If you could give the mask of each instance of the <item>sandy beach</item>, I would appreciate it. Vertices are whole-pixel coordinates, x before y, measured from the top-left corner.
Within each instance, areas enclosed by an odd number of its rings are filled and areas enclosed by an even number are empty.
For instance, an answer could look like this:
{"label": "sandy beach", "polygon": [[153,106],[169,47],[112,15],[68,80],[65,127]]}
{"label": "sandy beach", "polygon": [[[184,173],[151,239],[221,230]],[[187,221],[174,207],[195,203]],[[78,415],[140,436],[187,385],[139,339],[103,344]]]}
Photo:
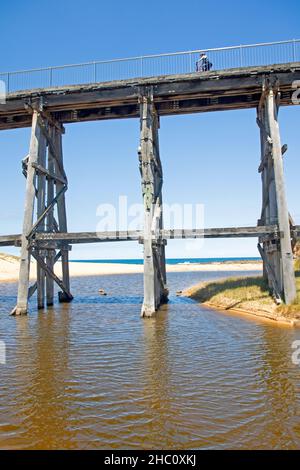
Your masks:
{"label": "sandy beach", "polygon": [[[114,263],[100,263],[78,262],[70,262],[70,273],[71,277],[104,275],[142,273],[143,271],[143,265]],[[179,264],[173,265],[167,264],[167,272],[176,272],[207,271],[245,271],[249,272],[254,271],[260,271],[263,265],[259,262],[212,262],[214,263],[184,264]],[[19,261],[17,257],[2,254],[0,258],[0,282],[16,281],[18,279]],[[61,275],[61,263],[58,262],[55,269],[57,275]],[[35,276],[35,262],[32,262],[31,276],[33,280]]]}

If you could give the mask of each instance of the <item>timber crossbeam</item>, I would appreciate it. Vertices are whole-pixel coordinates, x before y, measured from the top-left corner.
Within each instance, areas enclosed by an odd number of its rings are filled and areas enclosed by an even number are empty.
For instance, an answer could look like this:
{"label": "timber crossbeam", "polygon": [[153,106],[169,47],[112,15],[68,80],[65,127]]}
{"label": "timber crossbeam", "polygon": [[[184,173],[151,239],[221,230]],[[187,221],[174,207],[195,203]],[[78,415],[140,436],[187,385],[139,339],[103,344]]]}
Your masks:
{"label": "timber crossbeam", "polygon": [[[152,232],[152,240],[192,239],[203,238],[244,238],[267,237],[276,240],[280,238],[279,226],[273,225],[271,226],[245,227],[211,228],[199,229],[166,229]],[[41,232],[35,233],[34,237],[31,239],[31,243],[46,247],[48,243],[58,246],[66,244],[95,243],[102,242],[139,241],[143,242],[143,231],[108,231],[104,232],[49,232]],[[20,246],[22,237],[20,233],[15,235],[0,235],[0,246]],[[299,239],[300,237],[300,226],[294,226],[291,231],[292,235]]]}

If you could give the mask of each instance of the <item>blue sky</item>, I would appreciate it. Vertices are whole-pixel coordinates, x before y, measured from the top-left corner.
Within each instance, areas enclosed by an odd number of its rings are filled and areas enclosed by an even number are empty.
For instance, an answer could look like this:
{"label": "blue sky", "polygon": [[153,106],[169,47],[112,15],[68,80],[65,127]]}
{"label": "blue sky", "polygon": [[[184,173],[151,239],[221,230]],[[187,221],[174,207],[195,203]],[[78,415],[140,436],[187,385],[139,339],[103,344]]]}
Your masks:
{"label": "blue sky", "polygon": [[[150,1],[105,2],[92,0],[83,1],[58,0],[1,1],[1,17],[0,42],[1,46],[0,71],[9,71],[46,66],[141,55],[299,38],[299,4],[297,0],[282,2],[253,1],[249,3],[237,1]],[[255,120],[255,110],[248,110],[162,118],[160,134],[161,157],[165,174],[164,201],[168,203],[203,203],[205,207],[205,227],[255,225],[260,214],[261,196],[260,176],[257,171],[260,156],[259,135]],[[102,203],[116,203],[119,195],[128,195],[129,202],[136,203],[141,202],[140,181],[136,151],[139,143],[139,120],[125,120],[67,125],[64,140],[64,156],[69,182],[67,197],[69,231],[97,230],[96,207]],[[20,160],[28,153],[29,129],[0,132],[0,153],[2,161],[0,179],[1,203],[0,208],[1,234],[19,233],[21,229],[25,183],[21,170]],[[289,150],[285,157],[285,167],[289,207],[296,221],[300,224],[299,190],[300,150],[299,124],[300,108],[295,106],[280,110],[282,141],[288,144]],[[257,256],[256,239],[250,240],[206,240],[202,247],[186,250],[185,241],[168,242],[167,257],[182,257]],[[72,258],[133,258],[142,256],[142,247],[135,243],[90,245],[73,247]]]}

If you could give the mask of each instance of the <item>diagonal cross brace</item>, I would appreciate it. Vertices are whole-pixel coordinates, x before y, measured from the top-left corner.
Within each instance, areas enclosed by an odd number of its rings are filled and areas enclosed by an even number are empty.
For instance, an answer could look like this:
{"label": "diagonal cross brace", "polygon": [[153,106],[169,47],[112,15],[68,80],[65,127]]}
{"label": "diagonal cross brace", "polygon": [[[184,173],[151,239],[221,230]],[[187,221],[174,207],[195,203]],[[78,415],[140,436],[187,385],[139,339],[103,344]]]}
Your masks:
{"label": "diagonal cross brace", "polygon": [[40,114],[39,115],[38,123],[43,134],[47,141],[50,150],[57,163],[60,172],[62,177],[67,181],[67,177],[58,155],[58,153],[52,140],[50,136],[45,123]]}
{"label": "diagonal cross brace", "polygon": [[57,284],[62,290],[68,299],[68,300],[72,300],[73,298],[72,294],[69,291],[65,286],[64,284],[47,265],[44,261],[37,253],[34,249],[31,252],[33,256],[36,260],[40,266]]}
{"label": "diagonal cross brace", "polygon": [[28,239],[32,237],[32,236],[36,231],[39,225],[53,208],[57,202],[60,196],[61,196],[66,192],[67,188],[67,186],[66,186],[64,187],[63,187],[52,201],[45,209],[44,211],[32,227],[31,231],[30,232],[27,236]]}
{"label": "diagonal cross brace", "polygon": [[[29,287],[28,292],[28,299],[32,297],[32,296],[35,292],[37,289],[37,282],[33,282],[35,283]],[[62,254],[60,250],[55,256],[53,263],[55,264],[58,261]]]}

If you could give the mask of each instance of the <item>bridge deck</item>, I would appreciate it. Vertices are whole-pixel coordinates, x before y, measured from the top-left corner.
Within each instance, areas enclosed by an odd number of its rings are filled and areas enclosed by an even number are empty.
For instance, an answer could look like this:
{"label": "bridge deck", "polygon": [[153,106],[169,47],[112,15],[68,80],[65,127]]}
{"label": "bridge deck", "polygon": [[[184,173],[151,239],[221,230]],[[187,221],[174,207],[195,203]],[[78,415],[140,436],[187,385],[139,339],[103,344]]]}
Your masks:
{"label": "bridge deck", "polygon": [[45,108],[59,121],[63,123],[71,123],[107,119],[138,117],[139,113],[138,99],[142,88],[153,87],[153,95],[157,111],[161,116],[200,112],[254,108],[259,104],[263,82],[265,78],[269,78],[275,85],[278,81],[281,93],[281,105],[292,105],[293,82],[300,79],[300,62],[277,65],[241,68],[228,70],[153,77],[83,85],[77,85],[15,92],[8,95],[6,104],[0,104],[0,130],[27,127],[31,126],[31,114],[25,106],[42,97]]}

